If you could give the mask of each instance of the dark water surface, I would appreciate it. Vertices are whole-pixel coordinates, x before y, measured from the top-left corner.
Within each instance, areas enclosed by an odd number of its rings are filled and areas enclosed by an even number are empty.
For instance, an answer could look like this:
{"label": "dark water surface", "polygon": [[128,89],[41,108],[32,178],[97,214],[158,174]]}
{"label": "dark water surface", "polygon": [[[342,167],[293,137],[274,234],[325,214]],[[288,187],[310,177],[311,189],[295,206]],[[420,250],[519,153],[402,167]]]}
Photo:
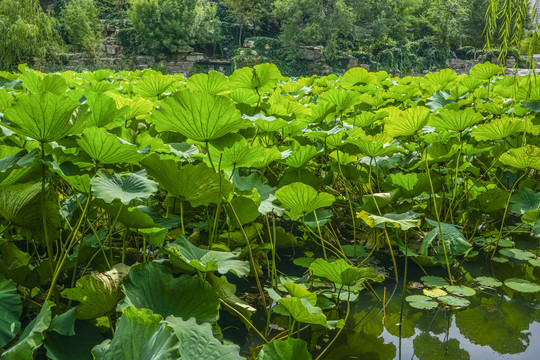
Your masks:
{"label": "dark water surface", "polygon": [[[500,359],[525,360],[540,360],[540,294],[525,294],[517,293],[504,286],[496,289],[477,289],[477,295],[468,298],[471,306],[461,309],[449,309],[442,306],[432,310],[418,310],[404,303],[402,325],[400,330],[401,298],[401,286],[392,294],[394,285],[386,283],[386,305],[367,292],[355,302],[347,328],[326,354],[325,359],[410,359],[429,360],[449,359],[496,360]],[[481,265],[477,263],[466,264],[465,268],[472,277],[483,276],[492,276],[502,280],[512,277],[539,279],[540,269],[518,262],[502,264],[489,262]],[[422,274],[411,265],[411,274],[408,280],[419,281]],[[421,294],[421,290],[407,289],[405,296],[413,294]],[[430,275],[444,275],[444,273],[433,274],[440,269],[428,268]],[[381,299],[385,293],[384,289],[379,288],[375,290]]]}

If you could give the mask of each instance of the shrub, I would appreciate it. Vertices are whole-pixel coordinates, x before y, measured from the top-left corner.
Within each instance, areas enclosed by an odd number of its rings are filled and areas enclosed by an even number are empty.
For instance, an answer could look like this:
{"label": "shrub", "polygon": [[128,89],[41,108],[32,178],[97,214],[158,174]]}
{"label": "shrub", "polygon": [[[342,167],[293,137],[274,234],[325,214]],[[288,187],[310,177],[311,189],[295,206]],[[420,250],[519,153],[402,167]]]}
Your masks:
{"label": "shrub", "polygon": [[219,21],[216,16],[216,6],[204,0],[131,0],[131,8],[128,13],[136,34],[136,39],[139,48],[142,52],[155,55],[173,53],[183,46],[202,45],[219,41]]}
{"label": "shrub", "polygon": [[61,10],[59,19],[64,33],[65,33],[67,42],[72,46],[74,50],[84,52],[89,56],[95,58],[102,43],[97,9],[93,0],[72,0],[64,5],[63,9]]}
{"label": "shrub", "polygon": [[44,13],[38,0],[1,0],[0,5],[0,67],[7,69],[13,68],[19,63],[28,62],[32,63],[36,60],[46,60],[56,56],[62,51],[63,43],[58,33],[56,20]]}

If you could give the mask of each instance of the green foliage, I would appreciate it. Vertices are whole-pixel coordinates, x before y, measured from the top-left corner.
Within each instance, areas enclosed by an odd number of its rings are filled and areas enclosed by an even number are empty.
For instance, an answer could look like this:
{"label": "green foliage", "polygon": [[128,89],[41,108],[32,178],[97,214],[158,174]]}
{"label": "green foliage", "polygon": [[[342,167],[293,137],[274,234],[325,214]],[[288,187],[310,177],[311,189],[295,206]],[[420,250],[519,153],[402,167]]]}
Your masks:
{"label": "green foliage", "polygon": [[37,60],[46,60],[51,58],[60,52],[63,44],[58,34],[56,21],[51,17],[43,12],[38,0],[5,0],[0,3],[0,32],[2,36],[0,39],[0,68],[8,69],[13,68],[20,63],[31,63]]}
{"label": "green foliage", "polygon": [[219,23],[216,17],[216,6],[204,0],[131,0],[131,7],[128,14],[136,34],[135,38],[141,52],[155,55],[173,53],[186,46],[210,44],[219,41]]}
{"label": "green foliage", "polygon": [[93,0],[71,0],[63,7],[59,15],[59,22],[66,37],[67,43],[71,45],[75,51],[81,51],[86,53],[90,58],[96,58],[99,51],[102,40],[100,29],[97,9]]}

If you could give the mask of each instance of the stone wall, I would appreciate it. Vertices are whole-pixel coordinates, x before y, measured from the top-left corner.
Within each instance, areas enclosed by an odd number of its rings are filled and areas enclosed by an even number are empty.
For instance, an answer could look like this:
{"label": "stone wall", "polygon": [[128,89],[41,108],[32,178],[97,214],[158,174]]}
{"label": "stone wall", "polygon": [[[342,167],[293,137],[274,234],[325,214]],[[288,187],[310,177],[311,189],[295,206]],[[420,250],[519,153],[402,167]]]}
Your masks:
{"label": "stone wall", "polygon": [[231,59],[211,59],[203,53],[196,52],[191,48],[185,48],[175,53],[165,57],[158,57],[146,55],[124,56],[122,47],[116,42],[116,36],[122,25],[119,20],[108,22],[101,20],[102,35],[104,40],[97,58],[90,58],[83,53],[76,53],[68,54],[66,63],[64,67],[67,69],[76,70],[87,68],[110,68],[116,70],[142,70],[150,68],[158,68],[159,70],[173,74],[182,72],[185,76],[198,71],[203,71],[214,70],[226,73],[231,71]]}

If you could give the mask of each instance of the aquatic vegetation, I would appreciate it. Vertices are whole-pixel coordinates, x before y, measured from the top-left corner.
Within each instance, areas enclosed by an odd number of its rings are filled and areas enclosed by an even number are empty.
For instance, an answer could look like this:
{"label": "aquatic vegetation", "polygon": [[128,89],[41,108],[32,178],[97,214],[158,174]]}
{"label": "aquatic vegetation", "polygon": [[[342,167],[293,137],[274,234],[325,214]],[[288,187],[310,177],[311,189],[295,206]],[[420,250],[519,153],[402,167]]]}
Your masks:
{"label": "aquatic vegetation", "polygon": [[[424,320],[441,312],[454,318],[466,339],[506,354],[526,351],[518,342],[533,321],[538,321],[540,210],[540,94],[535,77],[505,77],[500,67],[489,63],[476,65],[467,76],[446,69],[423,77],[392,78],[389,74],[354,68],[342,76],[285,79],[274,64],[239,69],[229,77],[213,72],[190,77],[146,71],[43,74],[21,66],[20,73],[0,72],[0,338],[1,359],[47,356],[53,359],[77,359],[214,358],[226,359],[337,358],[353,351],[378,353],[381,358],[395,358],[397,347],[380,341],[383,333],[411,339],[418,358],[439,347],[446,322]],[[457,339],[444,343],[459,359],[466,355]],[[478,330],[477,320],[501,328],[488,336]],[[532,303],[529,318],[515,308],[523,299]],[[370,316],[368,301],[382,304],[382,312]],[[478,271],[474,264],[486,264],[506,271]],[[503,312],[505,316],[493,317],[485,311]]]}

